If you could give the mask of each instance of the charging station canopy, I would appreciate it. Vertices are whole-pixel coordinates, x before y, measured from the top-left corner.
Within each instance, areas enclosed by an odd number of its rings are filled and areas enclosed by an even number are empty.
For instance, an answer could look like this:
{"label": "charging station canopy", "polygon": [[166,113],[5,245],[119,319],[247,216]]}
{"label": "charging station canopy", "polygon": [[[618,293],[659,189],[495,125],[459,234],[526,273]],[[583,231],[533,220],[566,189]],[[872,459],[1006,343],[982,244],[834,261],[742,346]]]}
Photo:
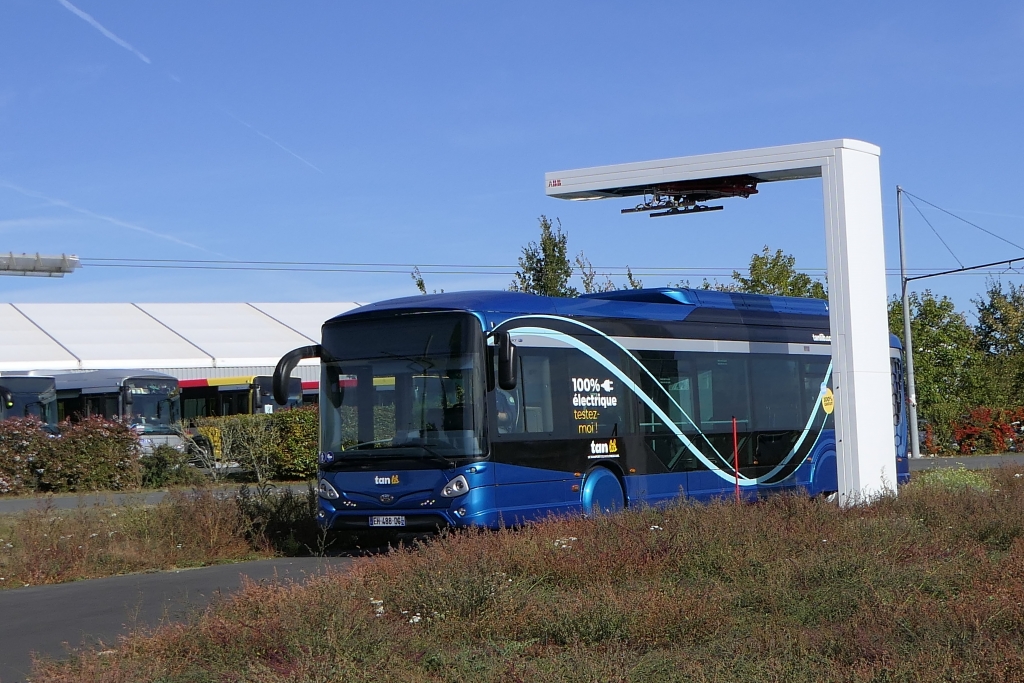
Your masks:
{"label": "charging station canopy", "polygon": [[759,192],[759,185],[773,182],[817,178],[822,180],[835,409],[835,431],[840,503],[853,504],[896,489],[895,452],[892,419],[892,395],[886,296],[879,156],[879,147],[859,140],[839,139],[825,141],[552,172],[545,175],[546,194],[557,199],[578,200],[641,197],[641,204],[623,209],[622,213],[647,212],[653,217],[696,213],[722,209],[704,202],[733,197],[748,197]]}

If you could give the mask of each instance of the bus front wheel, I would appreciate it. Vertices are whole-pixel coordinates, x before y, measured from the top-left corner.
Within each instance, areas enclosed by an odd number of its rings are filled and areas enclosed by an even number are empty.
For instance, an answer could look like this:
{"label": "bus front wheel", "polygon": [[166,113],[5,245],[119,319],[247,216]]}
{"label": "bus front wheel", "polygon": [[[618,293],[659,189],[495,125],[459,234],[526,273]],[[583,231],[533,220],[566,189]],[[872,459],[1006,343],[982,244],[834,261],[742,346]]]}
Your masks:
{"label": "bus front wheel", "polygon": [[613,513],[625,508],[625,498],[622,486],[618,477],[608,469],[603,467],[596,467],[588,472],[585,477],[582,488],[582,501],[584,514],[605,513]]}

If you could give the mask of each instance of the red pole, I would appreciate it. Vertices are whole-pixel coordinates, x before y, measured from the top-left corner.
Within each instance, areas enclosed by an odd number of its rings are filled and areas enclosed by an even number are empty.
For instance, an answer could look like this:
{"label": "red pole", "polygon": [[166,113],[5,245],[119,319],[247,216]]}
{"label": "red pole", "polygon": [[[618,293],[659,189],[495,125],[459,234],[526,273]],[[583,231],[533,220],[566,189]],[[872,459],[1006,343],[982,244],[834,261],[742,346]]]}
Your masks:
{"label": "red pole", "polygon": [[739,478],[739,466],[738,443],[737,420],[734,416],[732,419],[734,450],[735,489],[735,493],[737,502],[741,501]]}

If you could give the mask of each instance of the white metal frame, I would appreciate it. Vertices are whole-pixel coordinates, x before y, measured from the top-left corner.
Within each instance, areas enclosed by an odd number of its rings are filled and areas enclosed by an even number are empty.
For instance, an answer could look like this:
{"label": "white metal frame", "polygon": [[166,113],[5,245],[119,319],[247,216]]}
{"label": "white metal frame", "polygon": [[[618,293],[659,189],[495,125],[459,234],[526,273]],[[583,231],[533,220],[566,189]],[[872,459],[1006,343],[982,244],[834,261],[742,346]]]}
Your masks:
{"label": "white metal frame", "polygon": [[760,183],[821,177],[823,187],[835,406],[835,425],[840,503],[849,504],[872,498],[883,492],[897,490],[893,428],[879,159],[880,148],[858,140],[842,139],[826,141],[546,173],[545,180],[547,196],[573,200],[598,199],[642,194],[644,188],[666,183],[742,175],[753,176]]}

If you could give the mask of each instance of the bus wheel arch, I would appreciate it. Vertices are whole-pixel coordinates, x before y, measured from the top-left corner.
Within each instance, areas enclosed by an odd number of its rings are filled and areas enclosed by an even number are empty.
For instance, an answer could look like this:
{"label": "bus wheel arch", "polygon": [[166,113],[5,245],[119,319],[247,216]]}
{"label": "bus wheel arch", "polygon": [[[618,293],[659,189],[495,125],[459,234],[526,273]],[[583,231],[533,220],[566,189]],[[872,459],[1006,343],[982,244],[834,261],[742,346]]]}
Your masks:
{"label": "bus wheel arch", "polygon": [[590,468],[583,477],[583,483],[581,487],[581,501],[585,515],[594,514],[596,508],[598,514],[605,514],[617,512],[625,508],[627,503],[627,499],[622,475],[614,470],[619,469],[611,463],[600,463]]}

